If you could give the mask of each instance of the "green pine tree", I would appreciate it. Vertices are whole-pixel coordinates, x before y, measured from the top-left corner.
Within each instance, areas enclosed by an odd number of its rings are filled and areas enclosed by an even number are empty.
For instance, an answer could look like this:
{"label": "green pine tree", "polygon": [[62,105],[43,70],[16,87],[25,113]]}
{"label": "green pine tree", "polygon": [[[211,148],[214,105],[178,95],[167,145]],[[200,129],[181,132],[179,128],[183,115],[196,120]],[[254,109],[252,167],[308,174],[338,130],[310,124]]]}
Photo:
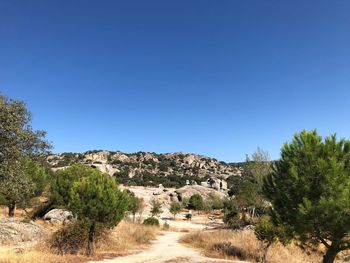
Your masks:
{"label": "green pine tree", "polygon": [[87,227],[88,233],[88,238],[87,255],[92,256],[94,253],[94,239],[96,231],[101,228],[113,228],[123,219],[124,214],[128,207],[128,196],[126,192],[118,190],[115,180],[108,175],[89,167],[88,171],[84,169],[83,173],[89,173],[78,181],[74,182],[69,194],[69,203],[68,207],[73,213],[79,221],[83,222]]}
{"label": "green pine tree", "polygon": [[339,252],[350,248],[350,141],[344,140],[337,140],[335,135],[323,139],[314,131],[304,131],[295,135],[292,142],[284,144],[281,153],[281,158],[276,164],[272,173],[264,182],[263,189],[266,195],[271,201],[273,206],[272,219],[276,225],[285,225],[290,236],[298,239],[305,244],[316,243],[321,243],[327,248],[323,259],[323,263],[332,263]]}

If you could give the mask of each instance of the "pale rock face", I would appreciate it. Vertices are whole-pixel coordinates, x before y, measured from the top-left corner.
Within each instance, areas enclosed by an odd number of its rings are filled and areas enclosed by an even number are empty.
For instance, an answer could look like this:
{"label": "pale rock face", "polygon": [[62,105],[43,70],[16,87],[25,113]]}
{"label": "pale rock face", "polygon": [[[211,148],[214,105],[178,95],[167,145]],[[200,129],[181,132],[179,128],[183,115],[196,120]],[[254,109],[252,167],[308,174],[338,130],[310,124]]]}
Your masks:
{"label": "pale rock face", "polygon": [[73,218],[73,216],[72,212],[69,211],[64,209],[53,209],[44,215],[44,220],[46,220],[53,224],[64,224],[67,222],[71,221]]}
{"label": "pale rock face", "polygon": [[41,238],[47,235],[46,231],[43,227],[32,222],[25,223],[15,219],[1,218],[0,221],[0,244],[6,245],[17,244],[27,242],[37,242]]}
{"label": "pale rock face", "polygon": [[109,164],[100,164],[94,163],[90,165],[90,166],[99,170],[104,173],[106,173],[110,175],[111,176],[117,171],[119,170],[113,166]]}
{"label": "pale rock face", "polygon": [[109,151],[100,151],[100,152],[88,154],[85,157],[85,159],[90,161],[92,162],[96,162],[107,163],[108,161]]}
{"label": "pale rock face", "polygon": [[183,159],[185,163],[188,163],[186,164],[190,165],[195,161],[195,157],[192,155],[190,155],[188,156]]}
{"label": "pale rock face", "polygon": [[205,200],[214,195],[219,196],[217,197],[223,198],[227,196],[227,193],[222,191],[219,191],[215,189],[200,185],[187,185],[183,187],[176,190],[176,193],[180,194],[183,199],[183,197],[190,198],[192,195],[196,194],[200,194],[203,198]]}
{"label": "pale rock face", "polygon": [[170,205],[172,201],[180,201],[179,198],[189,198],[195,194],[199,194],[203,197],[204,201],[213,196],[217,196],[223,198],[228,196],[227,191],[217,190],[210,188],[206,186],[196,185],[187,185],[178,189],[170,188],[166,188],[166,192],[165,190],[160,188],[137,186],[119,186],[123,189],[127,189],[132,192],[138,197],[143,199],[146,205],[146,207],[143,213],[144,216],[148,216],[150,211],[151,205],[152,200],[158,200],[162,205],[163,214],[160,216],[171,216],[169,211]]}
{"label": "pale rock face", "polygon": [[118,152],[112,156],[112,159],[120,161],[125,162],[129,161],[130,158],[126,155],[120,152]]}
{"label": "pale rock face", "polygon": [[[93,167],[112,176],[117,172],[127,172],[130,178],[144,173],[148,173],[156,175],[166,176],[171,175],[180,176],[194,176],[203,177],[207,176],[216,177],[221,177],[226,179],[230,176],[241,176],[242,172],[242,168],[236,167],[230,164],[220,162],[215,159],[199,155],[182,153],[174,153],[158,154],[147,152],[141,152],[130,154],[126,154],[119,152],[100,151],[98,152],[89,152],[81,154],[76,154],[75,158],[70,155],[66,158],[65,154],[52,155],[47,158],[47,161],[52,165],[55,170],[63,168],[65,165],[69,165],[76,163],[82,163]],[[67,164],[67,161],[59,161],[63,158],[70,161]]]}

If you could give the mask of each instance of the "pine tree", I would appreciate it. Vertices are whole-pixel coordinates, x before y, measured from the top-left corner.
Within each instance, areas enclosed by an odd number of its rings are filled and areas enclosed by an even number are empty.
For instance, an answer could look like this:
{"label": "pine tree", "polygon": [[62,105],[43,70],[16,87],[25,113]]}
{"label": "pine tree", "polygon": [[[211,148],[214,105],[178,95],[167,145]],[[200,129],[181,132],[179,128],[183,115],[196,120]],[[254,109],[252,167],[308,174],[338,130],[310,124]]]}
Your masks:
{"label": "pine tree", "polygon": [[78,219],[86,225],[88,230],[88,238],[87,255],[90,256],[94,254],[94,238],[97,230],[103,228],[113,228],[121,221],[128,206],[128,196],[125,192],[118,190],[115,180],[108,175],[89,167],[88,170],[84,170],[83,173],[88,173],[78,181],[74,182],[70,190],[68,207]]}
{"label": "pine tree", "polygon": [[178,215],[179,211],[180,213],[181,207],[180,203],[174,201],[170,204],[170,208],[169,210],[172,215],[173,213],[174,219],[174,221],[177,213]]}
{"label": "pine tree", "polygon": [[284,145],[281,152],[281,158],[275,165],[273,172],[264,182],[263,189],[266,195],[271,201],[273,206],[272,219],[276,225],[285,225],[290,236],[298,239],[305,244],[316,243],[321,243],[327,248],[323,259],[323,263],[332,263],[339,252],[350,248],[350,150],[350,141],[344,140],[337,140],[335,134],[322,140],[316,131],[303,131],[299,134],[296,134],[291,142]]}

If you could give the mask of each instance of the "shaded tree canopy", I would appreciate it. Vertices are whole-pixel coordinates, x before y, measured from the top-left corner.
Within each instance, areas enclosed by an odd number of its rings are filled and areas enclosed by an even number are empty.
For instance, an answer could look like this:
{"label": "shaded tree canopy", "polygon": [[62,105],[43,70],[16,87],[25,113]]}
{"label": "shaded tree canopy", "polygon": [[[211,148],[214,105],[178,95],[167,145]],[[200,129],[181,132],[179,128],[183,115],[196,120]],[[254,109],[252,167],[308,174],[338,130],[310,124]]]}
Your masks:
{"label": "shaded tree canopy", "polygon": [[275,163],[273,173],[264,180],[263,191],[273,204],[272,219],[275,225],[285,225],[290,236],[298,239],[304,243],[321,243],[325,245],[327,251],[324,257],[324,262],[333,262],[338,252],[350,248],[350,167],[350,140],[337,140],[335,135],[323,139],[315,131],[304,131],[295,135],[292,141],[284,145],[281,152],[281,159]]}
{"label": "shaded tree canopy", "polygon": [[31,123],[31,114],[26,108],[24,102],[15,100],[11,100],[0,94],[0,193],[9,208],[9,215],[13,216],[16,205],[25,202],[36,190],[35,185],[26,172],[26,159],[37,160],[43,157],[47,154],[51,147],[45,138],[47,132],[39,130],[33,130]]}

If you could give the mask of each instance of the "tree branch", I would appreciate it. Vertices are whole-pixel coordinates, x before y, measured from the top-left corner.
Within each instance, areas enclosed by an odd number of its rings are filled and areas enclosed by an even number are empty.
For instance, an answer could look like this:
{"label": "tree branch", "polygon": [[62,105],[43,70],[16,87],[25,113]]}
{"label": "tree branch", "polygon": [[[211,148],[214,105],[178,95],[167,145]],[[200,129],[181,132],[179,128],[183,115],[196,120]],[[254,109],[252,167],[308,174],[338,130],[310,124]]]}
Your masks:
{"label": "tree branch", "polygon": [[332,245],[329,245],[326,241],[326,240],[319,236],[316,237],[323,243],[321,244],[323,244],[328,248],[332,247],[330,246]]}

